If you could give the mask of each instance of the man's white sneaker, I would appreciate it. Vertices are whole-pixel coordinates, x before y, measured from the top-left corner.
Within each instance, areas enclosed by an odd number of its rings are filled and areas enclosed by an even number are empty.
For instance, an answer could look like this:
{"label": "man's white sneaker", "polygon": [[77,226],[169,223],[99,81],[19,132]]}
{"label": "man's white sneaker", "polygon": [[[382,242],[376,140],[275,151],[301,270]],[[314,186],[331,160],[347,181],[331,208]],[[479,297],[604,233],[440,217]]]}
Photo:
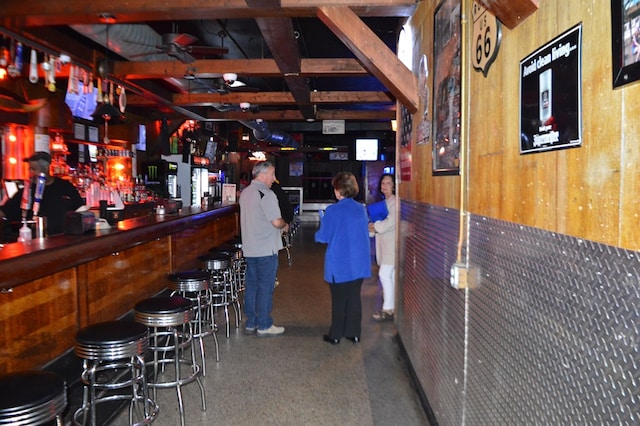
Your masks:
{"label": "man's white sneaker", "polygon": [[284,327],[273,325],[267,329],[261,330],[257,330],[257,335],[261,337],[264,337],[278,335],[284,333]]}

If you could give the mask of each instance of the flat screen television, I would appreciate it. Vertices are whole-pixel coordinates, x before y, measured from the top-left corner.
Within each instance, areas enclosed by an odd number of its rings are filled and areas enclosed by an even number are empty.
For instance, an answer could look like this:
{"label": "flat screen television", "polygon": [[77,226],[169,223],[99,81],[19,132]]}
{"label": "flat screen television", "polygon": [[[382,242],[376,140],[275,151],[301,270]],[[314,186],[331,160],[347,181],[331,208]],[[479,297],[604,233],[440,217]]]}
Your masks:
{"label": "flat screen television", "polygon": [[356,161],[378,161],[378,146],[379,144],[378,139],[358,138],[355,142],[355,157]]}

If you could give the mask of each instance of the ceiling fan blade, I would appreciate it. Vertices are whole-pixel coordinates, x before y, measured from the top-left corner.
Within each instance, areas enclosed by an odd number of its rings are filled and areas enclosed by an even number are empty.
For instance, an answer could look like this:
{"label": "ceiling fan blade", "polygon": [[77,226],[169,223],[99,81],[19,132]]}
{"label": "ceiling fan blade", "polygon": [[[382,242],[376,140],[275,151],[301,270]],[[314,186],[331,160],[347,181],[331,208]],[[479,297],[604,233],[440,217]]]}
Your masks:
{"label": "ceiling fan blade", "polygon": [[242,87],[231,88],[230,90],[233,92],[250,92],[255,93],[260,92],[260,89],[256,87],[244,86],[240,86]]}
{"label": "ceiling fan blade", "polygon": [[184,33],[180,34],[171,33],[167,33],[162,35],[162,40],[165,45],[172,44],[176,44],[180,45],[185,46],[192,44],[198,40],[196,37]]}
{"label": "ceiling fan blade", "polygon": [[186,64],[192,63],[192,62],[196,61],[196,59],[188,53],[185,51],[179,49],[175,51],[171,51],[167,52],[167,54],[178,59],[180,61]]}
{"label": "ceiling fan blade", "polygon": [[124,40],[125,43],[137,45],[147,47],[151,47],[160,49],[163,46],[154,45],[146,43],[144,43],[132,40]]}
{"label": "ceiling fan blade", "polygon": [[166,53],[166,52],[162,51],[164,50],[158,49],[158,51],[154,52],[148,52],[131,55],[128,56],[128,58],[137,58],[144,57]]}

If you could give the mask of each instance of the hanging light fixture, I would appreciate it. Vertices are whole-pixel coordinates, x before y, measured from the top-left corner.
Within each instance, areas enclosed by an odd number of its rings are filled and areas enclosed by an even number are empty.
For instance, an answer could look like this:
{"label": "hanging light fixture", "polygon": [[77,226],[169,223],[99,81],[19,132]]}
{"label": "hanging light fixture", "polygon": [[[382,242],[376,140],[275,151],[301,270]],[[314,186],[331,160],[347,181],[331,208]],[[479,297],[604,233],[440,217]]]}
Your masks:
{"label": "hanging light fixture", "polygon": [[[108,122],[115,122],[123,120],[124,116],[121,111],[112,104],[109,95],[105,95],[101,102],[96,108],[92,115],[93,118],[103,122],[105,126],[105,134],[104,138],[106,144],[108,140]],[[107,79],[109,71],[109,34],[110,26],[116,23],[116,16],[107,13],[103,13],[99,15],[100,22],[104,24],[106,29],[105,36],[105,57],[100,71],[98,70],[103,79]],[[111,82],[108,83],[111,87]]]}

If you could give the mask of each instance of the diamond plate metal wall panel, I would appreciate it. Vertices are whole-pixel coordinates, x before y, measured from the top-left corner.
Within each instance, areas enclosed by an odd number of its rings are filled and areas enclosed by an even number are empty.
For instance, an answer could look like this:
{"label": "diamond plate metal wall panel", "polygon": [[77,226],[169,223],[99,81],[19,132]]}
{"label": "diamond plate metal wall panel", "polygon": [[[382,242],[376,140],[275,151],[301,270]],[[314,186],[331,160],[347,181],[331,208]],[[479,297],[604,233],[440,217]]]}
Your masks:
{"label": "diamond plate metal wall panel", "polygon": [[401,207],[401,259],[402,303],[398,318],[398,329],[412,364],[435,416],[441,424],[460,424],[462,417],[461,401],[463,394],[464,340],[464,294],[449,287],[449,269],[456,257],[459,226],[458,211],[427,206],[419,203],[408,203],[403,201]]}
{"label": "diamond plate metal wall panel", "polygon": [[400,279],[401,309],[398,316],[398,330],[420,384],[440,425],[536,424],[640,424],[640,253],[494,219],[470,215],[468,251],[471,269],[478,272],[470,290],[456,290],[449,285],[449,270],[455,259],[459,228],[459,211],[403,201],[401,207]]}
{"label": "diamond plate metal wall panel", "polygon": [[469,292],[468,357],[466,424],[496,424],[514,422],[554,424],[640,424],[638,393],[640,389],[639,375],[640,315],[640,265],[638,253],[538,229],[483,217],[470,216],[469,262],[479,268],[481,278],[478,287]]}

